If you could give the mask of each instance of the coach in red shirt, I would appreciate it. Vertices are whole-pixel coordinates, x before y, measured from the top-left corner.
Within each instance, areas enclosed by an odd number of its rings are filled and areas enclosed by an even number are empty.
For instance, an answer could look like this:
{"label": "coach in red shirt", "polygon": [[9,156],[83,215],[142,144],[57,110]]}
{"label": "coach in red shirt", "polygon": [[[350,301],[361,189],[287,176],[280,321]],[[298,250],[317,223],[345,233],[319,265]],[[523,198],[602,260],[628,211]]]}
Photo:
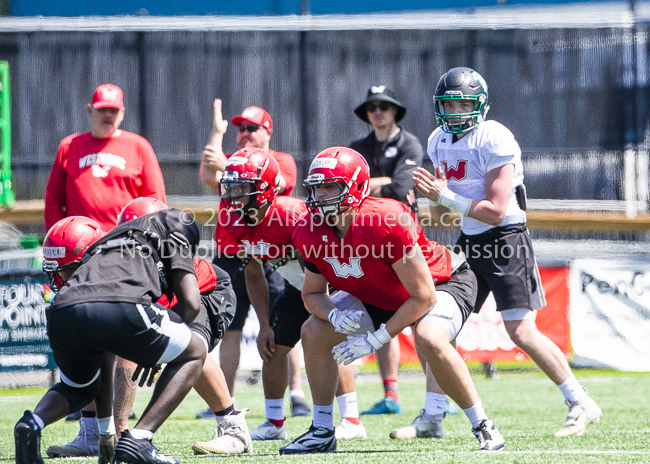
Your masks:
{"label": "coach in red shirt", "polygon": [[[274,151],[269,148],[271,136],[273,132],[273,123],[270,114],[261,107],[250,106],[232,119],[232,124],[238,127],[237,144],[239,149],[249,147],[263,149],[279,162],[282,179],[280,183],[280,195],[291,195],[297,180],[297,167],[294,159],[290,154]],[[213,127],[209,141],[204,150],[201,162],[200,173],[201,180],[207,185],[213,188],[219,188],[219,181],[225,168],[226,159],[231,155],[224,155],[222,147],[223,139],[229,123],[223,119],[221,107],[222,103],[220,99],[214,99],[214,114]]]}
{"label": "coach in red shirt", "polygon": [[136,134],[119,129],[125,113],[122,90],[113,84],[104,84],[97,87],[87,108],[92,126],[91,132],[70,135],[61,141],[47,185],[45,197],[45,225],[48,230],[54,223],[68,216],[85,216],[96,220],[106,233],[116,226],[118,214],[130,200],[140,197],[153,197],[166,204],[164,180],[153,149],[147,140]]}

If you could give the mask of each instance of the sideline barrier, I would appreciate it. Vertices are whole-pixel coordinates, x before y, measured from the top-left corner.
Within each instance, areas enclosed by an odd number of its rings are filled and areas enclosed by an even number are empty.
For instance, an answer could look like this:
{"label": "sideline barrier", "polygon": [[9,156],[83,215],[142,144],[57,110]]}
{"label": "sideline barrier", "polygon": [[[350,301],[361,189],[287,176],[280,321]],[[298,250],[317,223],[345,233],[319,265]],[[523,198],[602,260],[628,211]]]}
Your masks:
{"label": "sideline barrier", "polygon": [[[516,347],[507,334],[501,317],[497,311],[494,299],[490,296],[479,313],[471,314],[457,338],[457,349],[465,361],[478,361],[482,362],[499,361],[524,361],[530,359],[523,351]],[[570,355],[569,326],[568,318],[569,310],[569,269],[564,267],[540,267],[540,273],[544,290],[546,294],[547,304],[544,310],[538,312],[536,322],[539,330],[557,344],[568,359]],[[399,337],[401,351],[400,356],[400,364],[419,363],[410,328],[407,328]],[[364,358],[364,363],[375,362],[375,355]]]}
{"label": "sideline barrier", "polygon": [[650,371],[650,290],[650,263],[593,259],[576,260],[572,263],[570,282],[571,310],[570,314],[572,347],[575,354],[575,362],[580,365],[612,368],[623,371],[634,371],[643,372]]}
{"label": "sideline barrier", "polygon": [[46,275],[40,270],[41,249],[13,251],[0,253],[0,372],[40,369],[56,369],[46,332],[45,311],[52,296]]}

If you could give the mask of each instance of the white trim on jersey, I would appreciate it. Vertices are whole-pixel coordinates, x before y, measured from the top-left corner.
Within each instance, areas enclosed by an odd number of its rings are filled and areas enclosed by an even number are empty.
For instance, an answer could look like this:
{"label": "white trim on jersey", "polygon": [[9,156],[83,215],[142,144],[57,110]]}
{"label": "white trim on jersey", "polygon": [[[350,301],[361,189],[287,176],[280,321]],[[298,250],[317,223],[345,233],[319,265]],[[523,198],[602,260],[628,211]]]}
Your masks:
{"label": "white trim on jersey", "polygon": [[60,378],[62,382],[71,387],[76,388],[83,388],[88,386],[95,382],[99,376],[101,372],[101,369],[98,369],[94,377],[88,382],[84,384],[79,384],[74,382],[65,376],[61,370],[60,373]]}
{"label": "white trim on jersey", "polygon": [[192,333],[191,329],[185,323],[176,323],[170,320],[168,313],[159,309],[154,305],[150,306],[156,313],[162,315],[162,320],[160,325],[153,323],[149,318],[144,308],[141,304],[137,304],[136,306],[147,328],[150,328],[163,335],[169,338],[166,349],[157,363],[167,363],[172,361],[182,353],[187,347],[191,341]]}

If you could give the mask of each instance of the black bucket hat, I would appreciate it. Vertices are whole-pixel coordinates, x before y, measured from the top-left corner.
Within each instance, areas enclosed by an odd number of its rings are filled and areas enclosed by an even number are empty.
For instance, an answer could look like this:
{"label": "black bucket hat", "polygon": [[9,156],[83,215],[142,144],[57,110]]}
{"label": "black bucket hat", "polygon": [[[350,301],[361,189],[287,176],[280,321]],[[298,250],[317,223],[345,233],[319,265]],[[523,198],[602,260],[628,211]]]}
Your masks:
{"label": "black bucket hat", "polygon": [[398,122],[404,117],[406,110],[402,103],[397,100],[394,92],[389,89],[384,85],[379,85],[377,86],[372,86],[368,91],[365,101],[358,106],[353,112],[364,122],[369,123],[369,122],[365,108],[366,103],[370,101],[385,101],[397,106],[397,112],[395,117],[395,121]]}

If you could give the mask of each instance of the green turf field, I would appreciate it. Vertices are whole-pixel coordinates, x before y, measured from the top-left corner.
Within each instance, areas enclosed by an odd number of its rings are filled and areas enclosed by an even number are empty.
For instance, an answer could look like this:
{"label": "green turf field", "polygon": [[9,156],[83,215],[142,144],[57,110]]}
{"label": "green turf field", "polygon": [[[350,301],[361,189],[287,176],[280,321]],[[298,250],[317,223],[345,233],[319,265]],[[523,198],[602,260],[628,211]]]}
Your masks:
{"label": "green turf field", "polygon": [[[400,394],[403,411],[402,415],[384,416],[364,416],[363,421],[368,433],[368,440],[339,442],[338,454],[284,457],[277,456],[277,450],[285,442],[255,442],[253,455],[221,457],[194,457],[191,448],[192,441],[212,439],[215,423],[211,420],[194,420],[194,414],[206,406],[194,391],[156,434],[153,442],[165,453],[172,455],[183,462],[208,463],[229,461],[245,463],[297,462],[366,463],[472,462],[479,463],[498,462],[537,463],[650,462],[650,373],[643,374],[593,370],[577,370],[576,375],[605,413],[600,423],[592,425],[582,437],[556,439],[552,434],[563,424],[567,410],[558,389],[540,372],[501,372],[498,380],[491,380],[479,374],[473,376],[487,412],[506,438],[506,450],[494,453],[479,453],[475,451],[478,442],[471,433],[468,421],[462,412],[444,419],[445,435],[444,439],[389,440],[388,433],[395,427],[409,424],[423,406],[424,380],[421,375],[411,373],[400,377]],[[46,389],[0,390],[0,460],[13,461],[14,456],[12,428],[24,409],[32,409]],[[237,385],[238,407],[248,407],[252,410],[247,416],[249,427],[254,428],[264,420],[262,386]],[[68,443],[78,432],[78,423],[60,422],[43,431],[42,452],[50,445]],[[376,375],[361,375],[356,378],[360,408],[366,408],[384,394]],[[310,418],[289,418],[286,424],[291,439],[307,430]],[[134,409],[138,414],[144,407],[151,391],[139,391]],[[96,459],[60,460],[50,462],[95,463]]]}

